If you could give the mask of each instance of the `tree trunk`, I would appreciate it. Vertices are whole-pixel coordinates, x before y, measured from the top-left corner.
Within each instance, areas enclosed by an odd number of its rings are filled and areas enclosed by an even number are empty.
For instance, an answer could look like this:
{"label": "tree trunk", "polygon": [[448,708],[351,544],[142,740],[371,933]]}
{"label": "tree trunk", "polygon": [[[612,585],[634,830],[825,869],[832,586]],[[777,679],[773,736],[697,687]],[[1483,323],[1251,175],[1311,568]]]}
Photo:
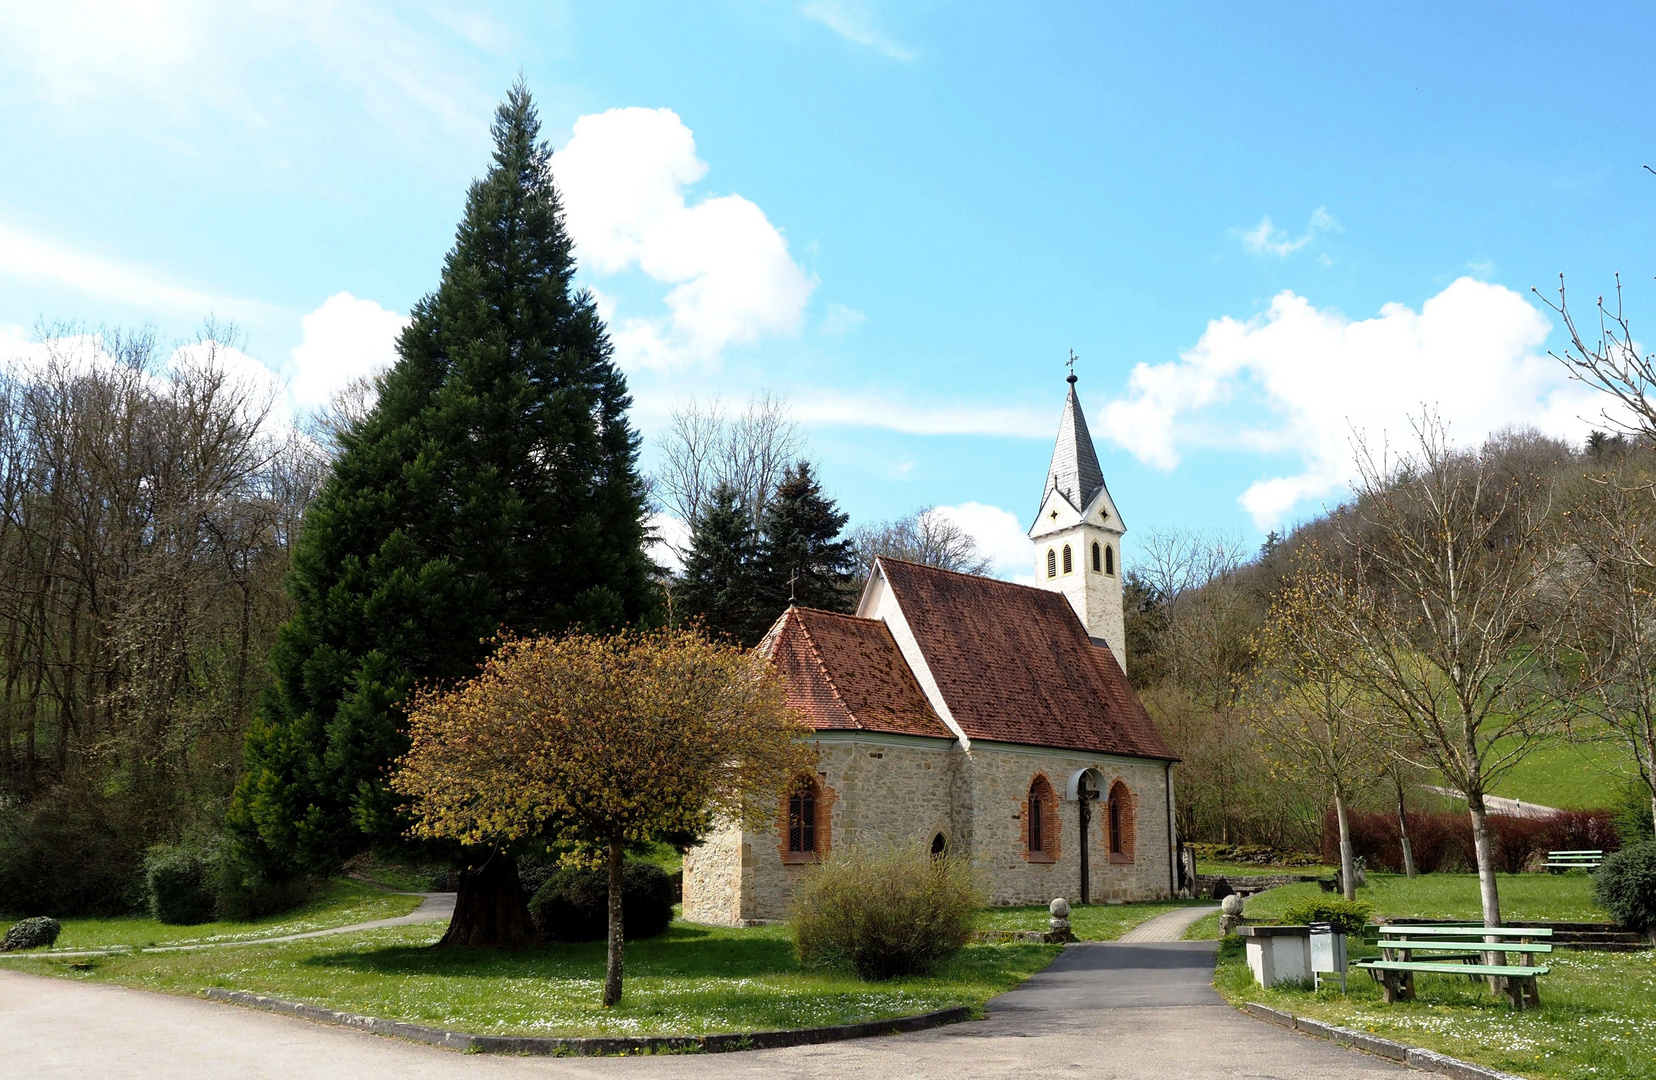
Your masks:
{"label": "tree trunk", "polygon": [[462,871],[454,913],[439,946],[480,947],[500,946],[515,947],[535,941],[538,937],[519,883],[515,860],[511,855],[498,851],[476,852],[476,858]]}
{"label": "tree trunk", "polygon": [[1490,927],[1500,927],[1501,923],[1493,850],[1485,805],[1481,792],[1469,798],[1469,803],[1484,925]]}
{"label": "tree trunk", "polygon": [[1414,879],[1417,873],[1413,854],[1407,819],[1403,785],[1401,779],[1394,772],[1393,777],[1397,795],[1397,807],[1400,829],[1400,841],[1405,872],[1408,879]]}
{"label": "tree trunk", "polygon": [[1347,809],[1343,793],[1336,789],[1335,802],[1339,832],[1339,845],[1341,869],[1340,874],[1343,897],[1348,901],[1356,899],[1355,861],[1350,835]]}
{"label": "tree trunk", "polygon": [[620,837],[611,837],[609,855],[608,931],[607,936],[607,966],[602,1005],[607,1008],[616,1005],[621,998],[623,981],[623,905],[624,883],[624,852]]}

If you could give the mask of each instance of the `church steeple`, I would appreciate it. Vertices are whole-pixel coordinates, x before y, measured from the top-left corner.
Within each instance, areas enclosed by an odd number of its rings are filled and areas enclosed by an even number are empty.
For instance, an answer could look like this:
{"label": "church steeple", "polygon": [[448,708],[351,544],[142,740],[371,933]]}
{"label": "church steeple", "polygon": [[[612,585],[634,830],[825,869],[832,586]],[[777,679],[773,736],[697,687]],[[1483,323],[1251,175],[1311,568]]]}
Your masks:
{"label": "church steeple", "polygon": [[1075,386],[1077,378],[1072,371],[1067,380],[1069,387],[1059,426],[1059,431],[1042,498],[1042,504],[1055,491],[1064,496],[1077,511],[1083,509],[1104,482],[1095,447],[1079,402]]}
{"label": "church steeple", "polygon": [[1126,529],[1107,489],[1097,455],[1077,394],[1072,352],[1067,395],[1060,418],[1058,435],[1043,491],[1040,509],[1028,533],[1034,544],[1036,585],[1064,594],[1092,639],[1107,645],[1125,670],[1125,634],[1120,540]]}

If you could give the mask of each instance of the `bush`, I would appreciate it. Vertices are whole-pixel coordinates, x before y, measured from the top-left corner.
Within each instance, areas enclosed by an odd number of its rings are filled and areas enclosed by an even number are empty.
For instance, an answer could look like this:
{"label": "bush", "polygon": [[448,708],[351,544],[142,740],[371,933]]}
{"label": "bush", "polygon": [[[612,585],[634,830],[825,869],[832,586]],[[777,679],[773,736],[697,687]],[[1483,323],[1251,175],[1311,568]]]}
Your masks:
{"label": "bush", "polygon": [[[602,940],[608,936],[608,868],[558,868],[529,900],[530,913],[541,934],[550,940],[568,942]],[[672,887],[666,871],[651,863],[629,859],[624,865],[623,910],[623,935],[631,941],[663,934],[672,921]]]}
{"label": "bush", "polygon": [[290,910],[304,901],[311,891],[311,881],[301,876],[279,878],[270,876],[261,865],[245,853],[238,841],[212,843],[204,860],[207,884],[214,896],[214,913],[219,920],[246,921]]}
{"label": "bush", "polygon": [[816,869],[797,891],[791,916],[797,952],[805,967],[847,968],[868,981],[929,973],[965,946],[983,898],[972,877],[968,861],[958,856],[935,858],[895,848],[876,855],[847,850]]}
{"label": "bush", "polygon": [[151,916],[160,922],[173,925],[192,925],[212,920],[216,904],[210,882],[207,862],[199,852],[158,847],[146,861],[145,872],[146,897]]}
{"label": "bush", "polygon": [[1372,903],[1362,900],[1346,900],[1342,897],[1319,897],[1307,899],[1285,908],[1281,915],[1281,922],[1285,925],[1305,925],[1317,922],[1331,923],[1336,931],[1350,935],[1358,934],[1367,923],[1374,910]]}
{"label": "bush", "polygon": [[1538,855],[1543,856],[1550,847],[1553,824],[1551,817],[1524,817],[1490,814],[1487,818],[1496,870],[1512,874],[1522,873],[1533,858]]}
{"label": "bush", "polygon": [[54,944],[61,932],[61,925],[57,920],[47,917],[34,917],[21,920],[10,927],[0,941],[0,952],[46,947]]}
{"label": "bush", "polygon": [[1594,894],[1596,901],[1608,911],[1619,924],[1631,930],[1656,934],[1656,842],[1647,841],[1624,849],[1608,856],[1594,875]]}
{"label": "bush", "polygon": [[1653,820],[1650,790],[1641,782],[1628,785],[1612,810],[1613,826],[1623,846],[1631,846],[1656,839],[1656,824]]}
{"label": "bush", "polygon": [[[1600,850],[1609,853],[1620,849],[1623,845],[1616,823],[1617,812],[1613,809],[1593,809],[1589,810],[1560,810],[1548,819],[1547,850]],[[1645,819],[1647,826],[1651,823],[1648,804],[1645,808]]]}
{"label": "bush", "polygon": [[0,802],[0,912],[21,916],[50,914],[64,916],[128,914],[141,905],[143,856],[147,844],[134,823],[139,814],[120,801],[79,785],[61,784],[25,806]]}

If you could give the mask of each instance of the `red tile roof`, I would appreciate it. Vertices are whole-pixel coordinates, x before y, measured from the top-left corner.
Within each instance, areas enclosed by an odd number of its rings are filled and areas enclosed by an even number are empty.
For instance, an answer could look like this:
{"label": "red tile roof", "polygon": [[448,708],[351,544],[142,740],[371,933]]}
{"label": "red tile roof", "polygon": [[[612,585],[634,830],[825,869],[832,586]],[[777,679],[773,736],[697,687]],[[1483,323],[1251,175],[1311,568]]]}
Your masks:
{"label": "red tile roof", "polygon": [[858,730],[954,739],[954,735],[933,710],[884,622],[793,606],[776,622],[758,648],[784,672],[788,701],[817,730]]}
{"label": "red tile roof", "polygon": [[1093,644],[1065,597],[1055,592],[881,557],[878,563],[911,629],[950,712],[969,738],[1172,760],[1173,756],[1107,647]]}

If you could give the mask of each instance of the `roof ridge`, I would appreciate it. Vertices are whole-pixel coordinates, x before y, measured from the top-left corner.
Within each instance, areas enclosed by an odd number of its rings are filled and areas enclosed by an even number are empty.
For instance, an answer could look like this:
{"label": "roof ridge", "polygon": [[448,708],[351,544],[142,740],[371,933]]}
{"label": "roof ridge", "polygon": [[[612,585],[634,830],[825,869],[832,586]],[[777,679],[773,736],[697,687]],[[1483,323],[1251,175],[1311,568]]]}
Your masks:
{"label": "roof ridge", "polygon": [[[837,684],[823,661],[820,648],[803,619],[798,619],[799,628],[809,646],[812,659],[834,699],[844,711],[846,715],[859,730],[867,730],[867,725],[853,711],[845,700]],[[797,609],[819,611],[823,609]],[[822,612],[826,614],[840,614],[831,612]],[[864,620],[872,623],[879,620]]]}
{"label": "roof ridge", "polygon": [[1063,599],[1062,594],[1042,587],[980,574],[974,574],[924,563],[890,557],[881,555],[877,557],[882,560],[927,571],[941,573],[998,586],[1027,591],[1045,596],[1054,596]]}

